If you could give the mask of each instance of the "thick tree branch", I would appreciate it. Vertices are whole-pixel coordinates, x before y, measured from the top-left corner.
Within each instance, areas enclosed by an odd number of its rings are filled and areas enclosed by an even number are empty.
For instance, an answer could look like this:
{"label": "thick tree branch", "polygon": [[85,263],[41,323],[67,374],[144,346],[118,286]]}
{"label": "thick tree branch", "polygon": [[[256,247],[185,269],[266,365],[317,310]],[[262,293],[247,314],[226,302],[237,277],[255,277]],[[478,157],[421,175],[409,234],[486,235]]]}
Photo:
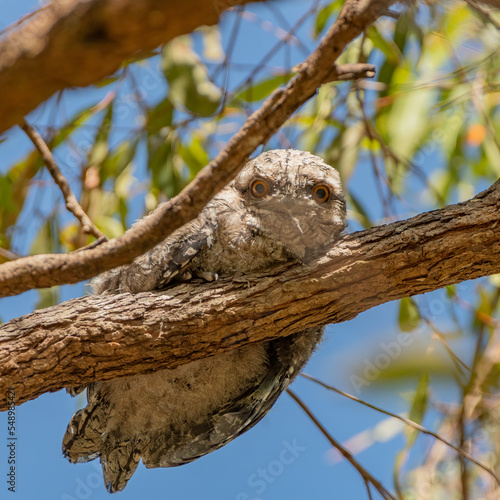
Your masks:
{"label": "thick tree branch", "polygon": [[0,265],[0,296],[14,295],[30,289],[78,282],[92,277],[104,271],[129,262],[155,245],[176,229],[196,217],[209,200],[232,179],[258,146],[265,143],[282,126],[295,110],[310,98],[321,84],[334,78],[336,74],[335,61],[349,42],[387,11],[393,0],[348,0],[338,18],[318,47],[301,66],[297,74],[284,89],[277,90],[256,112],[249,117],[239,132],[233,136],[224,150],[208,165],[198,175],[183,191],[121,237],[89,250],[77,253],[60,255],[39,255],[16,260]]}
{"label": "thick tree branch", "polygon": [[0,95],[0,133],[20,122],[22,118],[57,91],[68,87],[87,86],[113,73],[125,62],[140,52],[151,50],[179,35],[189,33],[201,25],[216,24],[222,11],[234,5],[245,4],[250,0],[211,1],[201,0],[185,0],[178,2],[163,0],[56,0],[45,6],[18,27],[8,31],[0,42],[0,87],[2,91]]}
{"label": "thick tree branch", "polygon": [[[291,334],[312,326],[349,320],[361,312],[385,302],[438,289],[451,284],[500,272],[500,183],[496,185],[467,202],[422,214],[411,219],[348,235],[332,248],[328,255],[307,266],[289,264],[258,274],[208,283],[182,284],[164,292],[84,297],[33,313],[0,326],[0,397],[5,399],[6,387],[15,387],[19,404],[43,393],[69,386],[172,367],[246,344]],[[0,408],[6,408],[6,400],[1,399]]]}

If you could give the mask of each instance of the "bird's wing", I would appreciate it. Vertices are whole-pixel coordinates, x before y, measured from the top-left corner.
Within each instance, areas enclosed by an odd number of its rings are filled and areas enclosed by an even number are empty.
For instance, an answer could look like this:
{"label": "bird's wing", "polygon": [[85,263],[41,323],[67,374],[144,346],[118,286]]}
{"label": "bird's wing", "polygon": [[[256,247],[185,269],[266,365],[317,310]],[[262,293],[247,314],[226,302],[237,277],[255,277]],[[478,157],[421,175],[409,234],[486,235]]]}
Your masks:
{"label": "bird's wing", "polygon": [[119,267],[100,275],[92,281],[93,293],[116,293],[127,292],[136,293],[165,288],[174,277],[182,273],[187,268],[194,257],[205,247],[211,244],[216,226],[215,222],[207,217],[199,216],[198,218],[183,226],[159,244],[143,255],[135,259],[131,264]]}
{"label": "bird's wing", "polygon": [[[101,437],[106,428],[108,418],[110,409],[109,402],[101,393],[97,392],[95,395],[89,396],[89,401],[86,407],[80,410],[74,414],[68,426],[65,434],[63,440],[62,448],[64,456],[74,463],[80,463],[89,461],[99,456],[101,445]],[[93,384],[89,386],[92,388]]]}
{"label": "bird's wing", "polygon": [[[267,346],[269,370],[236,398],[190,429],[189,433],[182,435],[163,434],[159,433],[152,438],[148,445],[143,448],[143,463],[149,468],[179,466],[197,459],[223,446],[254,426],[265,416],[281,394],[302,368],[304,363],[295,361],[295,342],[301,342],[301,333],[294,336],[269,342]],[[308,329],[303,335],[315,337],[315,341],[320,339],[324,328]]]}

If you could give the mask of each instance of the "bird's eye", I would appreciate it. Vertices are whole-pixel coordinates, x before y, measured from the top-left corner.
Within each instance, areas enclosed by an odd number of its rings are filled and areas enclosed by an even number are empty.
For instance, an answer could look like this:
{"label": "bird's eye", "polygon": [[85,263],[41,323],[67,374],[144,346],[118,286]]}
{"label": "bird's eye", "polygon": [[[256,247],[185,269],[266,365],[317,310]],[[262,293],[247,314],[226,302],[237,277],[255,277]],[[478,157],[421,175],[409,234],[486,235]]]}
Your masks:
{"label": "bird's eye", "polygon": [[261,198],[267,195],[269,191],[269,183],[262,179],[256,179],[251,182],[250,186],[250,190],[252,195],[257,198]]}
{"label": "bird's eye", "polygon": [[320,185],[316,185],[313,189],[313,197],[316,202],[321,203],[325,203],[329,199],[331,192],[330,187],[326,185],[322,184],[318,184]]}

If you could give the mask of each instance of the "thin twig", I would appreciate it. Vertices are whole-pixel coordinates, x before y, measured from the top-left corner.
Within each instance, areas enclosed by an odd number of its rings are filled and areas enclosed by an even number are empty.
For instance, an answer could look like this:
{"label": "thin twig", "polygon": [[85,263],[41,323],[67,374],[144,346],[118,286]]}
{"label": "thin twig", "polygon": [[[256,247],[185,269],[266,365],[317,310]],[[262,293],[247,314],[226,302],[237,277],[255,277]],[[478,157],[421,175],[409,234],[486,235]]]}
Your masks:
{"label": "thin twig", "polygon": [[72,191],[66,179],[59,168],[50,150],[45,142],[32,126],[23,120],[20,126],[30,139],[40,154],[46,166],[54,180],[61,190],[65,201],[66,207],[78,220],[82,226],[83,232],[94,236],[99,239],[107,237],[96,227],[82,208]]}
{"label": "thin twig", "polygon": [[325,388],[354,401],[362,404],[381,413],[397,419],[423,433],[431,436],[440,441],[455,451],[460,455],[466,458],[491,475],[500,486],[500,478],[495,473],[495,472],[477,460],[466,452],[440,436],[415,422],[371,404],[352,395],[327,384],[305,373],[301,373],[301,376]]}
{"label": "thin twig", "polygon": [[457,356],[450,346],[445,337],[439,330],[435,324],[424,314],[419,306],[419,304],[414,301],[413,304],[417,308],[418,314],[422,320],[432,331],[436,335],[438,339],[446,350],[458,372],[462,375],[464,374],[463,368],[469,372],[471,371],[471,368]]}
{"label": "thin twig", "polygon": [[5,258],[11,261],[20,258],[20,256],[16,254],[15,253],[3,248],[0,248],[0,256]]}
{"label": "thin twig", "polygon": [[494,19],[489,11],[481,6],[479,4],[472,0],[465,0],[465,1],[469,6],[470,8],[478,13],[479,17],[481,17],[491,24],[498,30],[500,30],[500,26],[498,22]]}
{"label": "thin twig", "polygon": [[[383,176],[380,170],[372,146],[368,150],[370,159],[376,182],[375,185],[380,199],[381,199],[385,217],[390,220],[391,215],[391,211],[389,202],[384,195],[382,187],[382,181],[384,181],[390,193],[394,194],[389,181],[386,177]],[[360,109],[365,132],[371,144],[373,144],[376,140],[372,133],[370,123],[365,111],[364,104],[364,99],[361,97],[359,87],[356,91],[356,96]]]}
{"label": "thin twig", "polygon": [[318,420],[305,403],[291,390],[287,388],[287,392],[309,417],[327,439],[334,448],[338,450],[343,457],[357,470],[365,482],[371,483],[385,499],[396,500],[396,498],[373,476],[354,458],[352,454],[333,438],[323,425]]}
{"label": "thin twig", "polygon": [[311,15],[312,13],[317,11],[318,1],[315,1],[311,8],[303,14],[289,31],[289,35],[278,42],[268,52],[255,66],[255,69],[251,73],[240,85],[236,86],[237,89],[242,89],[250,85],[257,76],[257,75],[275,55],[283,45],[286,45],[291,38],[296,36],[294,35],[298,30]]}
{"label": "thin twig", "polygon": [[455,365],[458,370],[463,374],[462,367],[466,369],[469,373],[471,370],[471,368],[457,356],[448,343],[444,335],[441,333],[433,322],[427,318],[421,315],[424,322],[431,328],[433,332],[438,338],[448,353],[452,361]]}
{"label": "thin twig", "polygon": [[105,235],[101,236],[101,237],[87,245],[83,247],[79,248],[74,251],[74,253],[79,252],[85,251],[96,247],[109,240],[108,239]]}
{"label": "thin twig", "polygon": [[[485,325],[492,328],[497,329],[500,325],[500,321],[488,314],[481,311],[475,309],[473,305],[455,293],[454,292],[453,297],[457,304],[464,309],[474,314],[476,319],[481,322]],[[472,372],[474,369],[473,365]]]}
{"label": "thin twig", "polygon": [[363,477],[367,491],[368,498],[369,500],[373,500],[370,488],[370,483],[364,478]]}
{"label": "thin twig", "polygon": [[[462,454],[460,454],[458,458],[459,458],[460,470],[460,480],[461,488],[462,500],[469,500],[469,476],[467,468],[467,464]],[[465,448],[467,440],[467,435],[465,425],[466,425],[465,418],[465,402],[466,388],[464,388],[463,399],[463,403],[460,410],[457,424],[459,428],[459,445],[462,452]]]}

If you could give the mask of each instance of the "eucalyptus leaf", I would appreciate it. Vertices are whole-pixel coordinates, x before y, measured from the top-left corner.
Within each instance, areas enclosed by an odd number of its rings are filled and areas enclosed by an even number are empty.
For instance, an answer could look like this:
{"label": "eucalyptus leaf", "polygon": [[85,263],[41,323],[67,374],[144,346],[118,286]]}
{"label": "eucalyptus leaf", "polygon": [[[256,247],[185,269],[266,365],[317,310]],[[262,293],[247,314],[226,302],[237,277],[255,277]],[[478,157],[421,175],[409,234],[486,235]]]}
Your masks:
{"label": "eucalyptus leaf", "polygon": [[190,46],[188,37],[178,37],[165,46],[162,57],[162,68],[169,85],[169,97],[173,104],[194,114],[200,116],[210,116],[217,110],[222,96],[220,89],[210,81],[205,67],[199,60]]}

